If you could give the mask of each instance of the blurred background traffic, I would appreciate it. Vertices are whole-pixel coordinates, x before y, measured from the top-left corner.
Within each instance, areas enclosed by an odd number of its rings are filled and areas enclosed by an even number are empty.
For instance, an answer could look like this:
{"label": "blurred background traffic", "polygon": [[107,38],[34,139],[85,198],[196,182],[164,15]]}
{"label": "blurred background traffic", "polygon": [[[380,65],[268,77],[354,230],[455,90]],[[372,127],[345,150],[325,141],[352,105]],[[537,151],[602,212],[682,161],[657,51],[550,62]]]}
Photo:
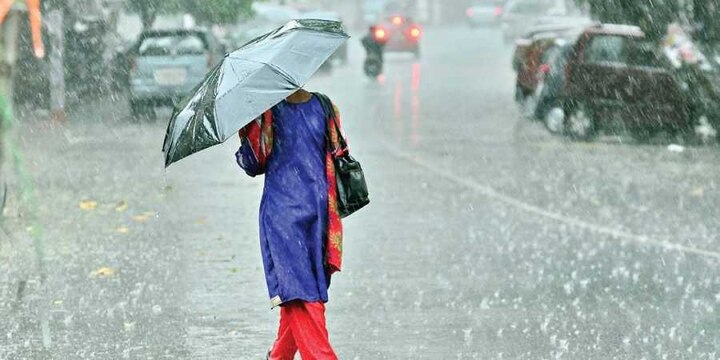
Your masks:
{"label": "blurred background traffic", "polygon": [[[134,117],[154,116],[154,105],[172,105],[172,100],[185,95],[224,54],[293,19],[316,18],[341,21],[356,34],[362,37],[369,27],[377,25],[372,36],[389,36],[385,52],[410,52],[418,59],[421,55],[422,26],[465,22],[470,28],[496,28],[504,43],[515,49],[510,63],[517,74],[515,98],[527,112],[547,125],[551,131],[587,139],[606,129],[626,128],[639,139],[666,130],[679,134],[697,133],[706,141],[717,134],[718,66],[717,26],[712,18],[715,4],[711,1],[669,0],[662,2],[547,0],[496,0],[439,2],[430,0],[401,1],[365,0],[338,2],[319,1],[255,2],[242,0],[207,3],[188,0],[164,1],[79,0],[63,2],[46,1],[47,18],[42,31],[50,55],[40,60],[33,57],[29,32],[20,32],[19,59],[16,63],[13,100],[20,108],[47,109],[61,117],[66,104],[113,92],[129,94],[129,106]],[[350,56],[345,45],[322,70],[328,71],[335,65],[346,65]],[[449,46],[463,46],[454,39],[447,39]],[[585,59],[585,51],[591,52],[590,60]]]}

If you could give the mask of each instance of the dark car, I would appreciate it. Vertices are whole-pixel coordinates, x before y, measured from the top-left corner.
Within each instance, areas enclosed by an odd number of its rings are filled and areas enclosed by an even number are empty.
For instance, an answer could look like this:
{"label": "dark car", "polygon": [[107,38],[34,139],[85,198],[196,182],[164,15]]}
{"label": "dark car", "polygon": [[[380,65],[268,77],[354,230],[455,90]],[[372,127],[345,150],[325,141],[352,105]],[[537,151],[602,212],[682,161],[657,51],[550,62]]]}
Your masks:
{"label": "dark car", "polygon": [[684,133],[690,132],[693,127],[692,101],[683,84],[679,81],[668,60],[661,51],[658,44],[647,40],[644,33],[638,28],[633,26],[604,24],[587,28],[574,45],[567,63],[567,76],[563,98],[563,107],[565,114],[565,131],[573,138],[585,140],[591,139],[601,129],[629,130],[634,136],[644,139],[657,132]]}
{"label": "dark car", "polygon": [[390,17],[384,22],[375,26],[376,30],[376,36],[386,39],[385,52],[409,52],[414,54],[416,58],[420,58],[420,42],[422,35],[422,28],[410,18],[402,15],[395,15]]}
{"label": "dark car", "polygon": [[151,118],[155,117],[154,106],[173,106],[175,100],[189,95],[194,87],[203,80],[208,71],[222,59],[223,49],[209,31],[179,29],[177,30],[166,30],[146,31],[142,33],[131,51],[129,81],[130,105],[132,114],[137,118],[144,115]]}

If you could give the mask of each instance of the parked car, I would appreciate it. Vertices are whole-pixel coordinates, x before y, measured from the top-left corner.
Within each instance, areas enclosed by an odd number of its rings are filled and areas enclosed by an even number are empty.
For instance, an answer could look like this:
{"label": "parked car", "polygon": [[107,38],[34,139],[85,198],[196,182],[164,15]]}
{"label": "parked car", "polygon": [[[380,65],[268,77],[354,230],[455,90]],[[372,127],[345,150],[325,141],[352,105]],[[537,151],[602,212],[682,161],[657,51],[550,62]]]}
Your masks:
{"label": "parked car", "polygon": [[499,25],[502,15],[503,15],[505,2],[504,0],[480,0],[466,10],[466,18],[468,23],[471,27],[486,26],[494,26]]}
{"label": "parked car", "polygon": [[[338,13],[330,11],[306,11],[308,12],[303,12],[300,16],[301,19],[315,19],[333,21],[343,22],[342,17]],[[330,60],[337,60],[344,64],[348,63],[348,44],[346,41],[333,55]]]}
{"label": "parked car", "polygon": [[222,50],[213,36],[209,31],[201,30],[161,30],[161,31],[144,31],[131,51],[130,66],[130,102],[131,112],[134,117],[145,116],[155,118],[154,106],[173,106],[175,100],[189,95],[195,85],[201,82],[207,73],[223,56]]}
{"label": "parked car", "polygon": [[416,58],[420,58],[420,42],[422,35],[422,28],[410,18],[402,15],[394,15],[389,18],[383,23],[376,25],[376,34],[380,34],[388,39],[385,48],[385,52],[410,52],[414,54]]}
{"label": "parked car", "polygon": [[565,132],[575,139],[591,140],[599,130],[617,128],[627,129],[636,137],[644,139],[657,132],[665,130],[674,133],[687,133],[692,131],[699,109],[695,108],[688,84],[681,81],[656,42],[647,41],[644,34],[638,27],[622,25],[605,24],[588,27],[574,45],[566,65],[567,77],[561,104],[565,113]]}

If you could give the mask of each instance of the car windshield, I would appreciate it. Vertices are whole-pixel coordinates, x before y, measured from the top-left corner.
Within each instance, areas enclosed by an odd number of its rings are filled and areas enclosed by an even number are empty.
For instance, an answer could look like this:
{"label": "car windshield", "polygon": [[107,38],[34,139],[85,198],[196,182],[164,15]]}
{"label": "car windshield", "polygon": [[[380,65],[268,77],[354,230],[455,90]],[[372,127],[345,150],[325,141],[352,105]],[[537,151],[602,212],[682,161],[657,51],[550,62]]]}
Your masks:
{"label": "car windshield", "polygon": [[141,44],[139,50],[140,56],[155,56],[178,55],[201,55],[205,53],[207,49],[206,43],[200,36],[193,34],[180,34],[176,35],[163,35],[145,38]]}
{"label": "car windshield", "polygon": [[622,36],[595,36],[590,42],[585,52],[585,61],[589,63],[600,63],[611,62],[615,63],[620,62],[624,62],[624,55],[627,38]]}
{"label": "car windshield", "polygon": [[626,36],[614,35],[601,35],[593,38],[585,52],[585,61],[588,63],[613,63],[626,64],[630,66],[655,67],[664,67],[665,65],[658,47],[653,43],[644,41],[640,41]]}

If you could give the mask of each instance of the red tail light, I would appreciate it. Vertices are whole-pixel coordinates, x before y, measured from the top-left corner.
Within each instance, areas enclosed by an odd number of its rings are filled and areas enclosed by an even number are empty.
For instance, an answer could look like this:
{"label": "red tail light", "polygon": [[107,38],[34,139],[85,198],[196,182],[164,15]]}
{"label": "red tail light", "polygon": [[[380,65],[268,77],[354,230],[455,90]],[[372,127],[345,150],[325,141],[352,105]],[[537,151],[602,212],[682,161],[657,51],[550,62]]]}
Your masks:
{"label": "red tail light", "polygon": [[386,30],[381,28],[377,28],[373,34],[376,41],[381,42],[386,40],[388,35]]}
{"label": "red tail light", "polygon": [[419,39],[422,34],[422,33],[421,29],[417,26],[414,26],[409,29],[408,33],[410,37],[411,38],[416,40]]}
{"label": "red tail light", "polygon": [[395,25],[402,25],[404,23],[404,19],[403,18],[399,16],[396,16],[392,18],[392,23]]}
{"label": "red tail light", "polygon": [[466,11],[467,18],[468,17],[474,17],[475,13],[475,10],[472,8],[468,8]]}
{"label": "red tail light", "polygon": [[497,6],[494,11],[495,18],[496,17],[501,17],[504,12],[504,10],[502,6]]}

